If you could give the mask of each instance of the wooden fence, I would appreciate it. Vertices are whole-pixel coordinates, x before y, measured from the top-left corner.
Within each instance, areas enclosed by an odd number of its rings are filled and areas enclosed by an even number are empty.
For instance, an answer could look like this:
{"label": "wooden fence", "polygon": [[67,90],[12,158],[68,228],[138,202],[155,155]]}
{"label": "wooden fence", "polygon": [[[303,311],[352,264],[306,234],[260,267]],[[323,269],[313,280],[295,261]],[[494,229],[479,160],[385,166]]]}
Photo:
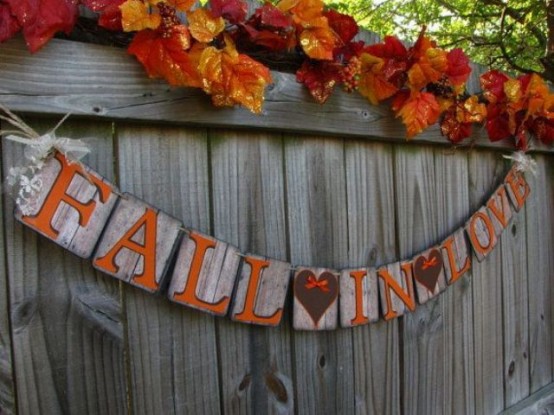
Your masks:
{"label": "wooden fence", "polygon": [[[290,311],[278,329],[244,325],[180,306],[94,271],[89,261],[77,258],[13,220],[13,201],[5,195],[0,214],[0,414],[30,414],[266,414],[475,414],[551,410],[554,387],[554,308],[554,157],[550,149],[535,152],[539,175],[528,177],[533,192],[490,256],[441,295],[402,318],[350,329],[312,333],[292,330]],[[500,155],[508,151],[505,143],[491,144],[480,138],[472,149],[451,149],[433,127],[411,144],[404,141],[404,127],[383,107],[374,107],[357,96],[339,93],[324,107],[313,103],[291,75],[274,73],[275,85],[269,93],[263,116],[254,116],[241,109],[214,109],[207,98],[194,91],[169,89],[166,85],[148,80],[134,61],[121,50],[56,40],[36,55],[28,55],[20,39],[0,46],[0,102],[21,113],[36,130],[47,131],[68,111],[76,114],[63,125],[61,133],[74,137],[94,137],[93,151],[86,163],[116,184],[182,220],[184,224],[234,244],[241,249],[292,262],[332,267],[379,265],[406,258],[439,241],[465,223],[471,213],[481,206],[503,177],[509,165]],[[4,141],[2,145],[3,172],[21,157],[21,149]]]}

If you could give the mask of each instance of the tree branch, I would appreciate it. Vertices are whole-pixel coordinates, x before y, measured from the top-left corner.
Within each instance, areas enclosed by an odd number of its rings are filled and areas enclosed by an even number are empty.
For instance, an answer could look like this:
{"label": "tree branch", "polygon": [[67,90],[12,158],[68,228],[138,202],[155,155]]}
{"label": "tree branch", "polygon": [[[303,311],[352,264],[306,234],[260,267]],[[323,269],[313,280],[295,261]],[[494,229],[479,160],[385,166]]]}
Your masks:
{"label": "tree branch", "polygon": [[511,66],[515,69],[523,73],[534,73],[535,71],[523,67],[513,60],[512,56],[510,56],[508,52],[504,41],[505,21],[507,15],[507,11],[508,7],[506,5],[502,11],[500,31],[500,39],[499,46],[503,57],[508,63]]}

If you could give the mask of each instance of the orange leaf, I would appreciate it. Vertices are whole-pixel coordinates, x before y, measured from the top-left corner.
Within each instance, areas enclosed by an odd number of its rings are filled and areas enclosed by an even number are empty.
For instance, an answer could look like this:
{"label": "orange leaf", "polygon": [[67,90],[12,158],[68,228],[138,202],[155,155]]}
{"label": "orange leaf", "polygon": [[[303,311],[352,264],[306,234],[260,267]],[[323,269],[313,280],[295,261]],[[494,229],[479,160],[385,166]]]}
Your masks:
{"label": "orange leaf", "polygon": [[[196,0],[163,0],[164,3],[168,6],[174,7],[176,10],[185,12],[186,11],[190,10],[190,9],[196,2]],[[158,3],[162,0],[158,0],[154,3]]]}
{"label": "orange leaf", "polygon": [[456,117],[459,122],[466,123],[478,123],[482,122],[486,118],[487,112],[486,107],[483,103],[479,103],[479,98],[474,95],[465,100],[462,106],[457,108]]}
{"label": "orange leaf", "polygon": [[182,25],[172,27],[170,32],[162,34],[158,31],[148,30],[144,30],[136,34],[128,49],[129,53],[133,54],[142,63],[150,77],[155,78],[164,78],[170,85],[181,86],[201,87],[201,81],[197,72],[198,61],[194,57],[192,49],[190,55],[187,51],[190,46],[190,37],[187,28]]}
{"label": "orange leaf", "polygon": [[390,97],[396,93],[398,89],[396,86],[387,81],[383,72],[383,68],[385,63],[384,59],[378,57],[367,53],[363,53],[360,58],[362,64],[360,77],[358,81],[358,90],[361,95],[369,99],[372,104],[377,105],[381,101]]}
{"label": "orange leaf", "polygon": [[408,72],[409,85],[412,90],[419,90],[426,86],[429,83],[436,82],[441,79],[448,67],[448,61],[447,54],[444,50],[436,48],[428,48],[423,53],[418,62],[411,67]]}
{"label": "orange leaf", "polygon": [[325,60],[333,60],[333,53],[336,43],[336,36],[329,26],[325,17],[321,17],[316,24],[311,27],[304,29],[300,35],[300,44],[306,54],[312,59]]}
{"label": "orange leaf", "polygon": [[265,66],[245,55],[238,54],[232,41],[226,37],[226,47],[222,50],[211,47],[206,48],[203,52],[200,59],[199,70],[202,80],[204,91],[212,96],[213,103],[217,106],[231,106],[239,104],[249,109],[256,114],[261,112],[265,88],[267,84],[271,82],[271,76],[269,70]]}
{"label": "orange leaf", "polygon": [[122,24],[123,30],[127,32],[134,31],[138,31],[146,29],[155,29],[161,24],[161,18],[159,14],[155,13],[151,13],[150,6],[140,0],[128,0],[120,6],[122,17]]}
{"label": "orange leaf", "polygon": [[281,11],[285,12],[289,11],[293,16],[294,22],[305,27],[309,26],[311,22],[323,16],[323,11],[324,5],[323,0],[281,0],[277,6]]}
{"label": "orange leaf", "polygon": [[396,117],[401,117],[403,122],[407,128],[407,138],[409,139],[420,133],[426,128],[436,122],[440,114],[440,107],[434,95],[426,92],[412,92],[409,98],[399,110]]}
{"label": "orange leaf", "polygon": [[214,17],[210,11],[206,9],[200,8],[186,14],[189,22],[189,29],[192,36],[200,42],[208,43],[212,41],[214,37],[221,33],[225,28],[225,20],[221,17]]}

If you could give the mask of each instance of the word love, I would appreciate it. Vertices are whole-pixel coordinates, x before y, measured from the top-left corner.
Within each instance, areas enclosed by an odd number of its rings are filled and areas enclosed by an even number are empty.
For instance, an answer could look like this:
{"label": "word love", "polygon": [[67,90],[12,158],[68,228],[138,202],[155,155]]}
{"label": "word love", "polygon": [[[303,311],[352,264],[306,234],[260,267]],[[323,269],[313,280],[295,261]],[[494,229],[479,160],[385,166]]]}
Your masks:
{"label": "word love", "polygon": [[293,327],[302,330],[330,330],[338,326],[349,327],[375,322],[381,317],[386,321],[415,310],[416,302],[423,304],[437,295],[471,269],[471,249],[478,261],[482,261],[494,248],[502,231],[507,227],[516,212],[521,209],[531,191],[523,175],[513,168],[483,207],[471,216],[464,227],[455,231],[441,243],[422,252],[410,259],[374,268],[363,267],[340,270],[312,267],[298,267],[292,276],[292,291],[289,286],[292,267],[289,263],[248,253],[242,254],[236,247],[199,232],[184,230],[181,221],[129,194],[122,194],[110,183],[91,169],[79,163],[71,163],[58,152],[46,162],[38,174],[43,185],[32,204],[33,210],[24,214],[17,208],[15,215],[18,220],[78,256],[91,259],[94,267],[102,272],[153,293],[165,293],[170,301],[220,316],[227,315],[234,321],[271,326],[281,323],[288,292],[293,291]]}

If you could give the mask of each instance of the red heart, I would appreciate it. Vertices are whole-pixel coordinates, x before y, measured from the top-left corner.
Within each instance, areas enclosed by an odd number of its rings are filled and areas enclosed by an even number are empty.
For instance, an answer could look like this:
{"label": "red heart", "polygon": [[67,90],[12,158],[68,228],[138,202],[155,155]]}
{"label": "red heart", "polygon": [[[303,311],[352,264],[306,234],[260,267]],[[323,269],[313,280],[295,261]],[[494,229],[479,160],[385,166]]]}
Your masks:
{"label": "red heart", "polygon": [[311,270],[304,270],[296,275],[294,282],[294,295],[302,305],[313,321],[316,328],[319,321],[331,305],[336,301],[338,294],[338,283],[336,275],[329,272],[323,272],[317,278]]}
{"label": "red heart", "polygon": [[427,258],[423,255],[421,255],[415,260],[413,268],[414,272],[414,276],[417,281],[424,286],[431,292],[433,292],[436,286],[438,279],[443,268],[443,261],[441,253],[438,249],[432,249],[429,253]]}

